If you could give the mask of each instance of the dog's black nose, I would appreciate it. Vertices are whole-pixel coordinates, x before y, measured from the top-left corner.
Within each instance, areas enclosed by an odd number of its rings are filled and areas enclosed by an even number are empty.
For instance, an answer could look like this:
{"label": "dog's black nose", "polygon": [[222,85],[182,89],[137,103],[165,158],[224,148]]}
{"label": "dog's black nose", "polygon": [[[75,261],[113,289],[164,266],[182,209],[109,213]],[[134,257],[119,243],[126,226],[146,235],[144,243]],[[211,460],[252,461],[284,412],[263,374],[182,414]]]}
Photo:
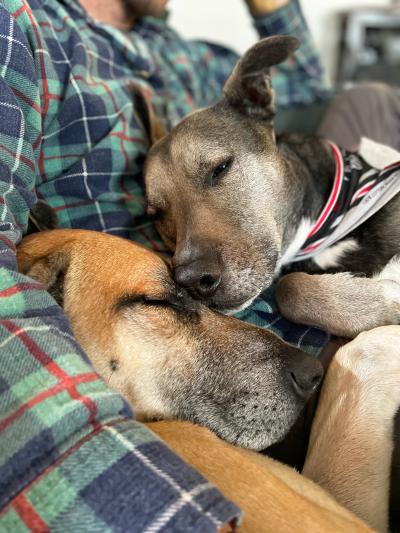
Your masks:
{"label": "dog's black nose", "polygon": [[177,284],[195,293],[195,295],[201,298],[206,298],[212,296],[216,291],[221,282],[221,269],[217,261],[205,259],[198,259],[187,264],[176,266],[174,270],[174,276]]}
{"label": "dog's black nose", "polygon": [[287,374],[293,389],[294,389],[295,393],[303,398],[310,396],[316,389],[320,383],[323,376],[323,368],[318,360],[306,354],[302,354],[302,355],[294,357],[287,368]]}

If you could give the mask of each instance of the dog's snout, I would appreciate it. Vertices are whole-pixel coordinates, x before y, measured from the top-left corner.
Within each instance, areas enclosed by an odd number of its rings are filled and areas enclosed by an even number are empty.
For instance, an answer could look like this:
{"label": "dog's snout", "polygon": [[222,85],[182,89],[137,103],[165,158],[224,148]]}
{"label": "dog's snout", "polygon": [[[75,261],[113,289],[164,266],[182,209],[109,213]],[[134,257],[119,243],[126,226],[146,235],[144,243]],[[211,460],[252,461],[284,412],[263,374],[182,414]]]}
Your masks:
{"label": "dog's snout", "polygon": [[221,269],[217,261],[200,258],[187,264],[176,266],[174,270],[174,274],[177,284],[196,293],[196,294],[202,298],[206,298],[212,296],[216,291],[221,281]]}
{"label": "dog's snout", "polygon": [[203,299],[213,296],[217,290],[221,282],[222,270],[217,249],[216,243],[206,242],[199,240],[185,242],[183,246],[178,249],[173,257],[174,273],[175,280],[179,286],[189,290],[194,296]]}
{"label": "dog's snout", "polygon": [[303,398],[306,398],[314,392],[322,380],[323,374],[323,367],[317,359],[305,354],[296,355],[291,361],[286,370],[289,381],[296,394]]}

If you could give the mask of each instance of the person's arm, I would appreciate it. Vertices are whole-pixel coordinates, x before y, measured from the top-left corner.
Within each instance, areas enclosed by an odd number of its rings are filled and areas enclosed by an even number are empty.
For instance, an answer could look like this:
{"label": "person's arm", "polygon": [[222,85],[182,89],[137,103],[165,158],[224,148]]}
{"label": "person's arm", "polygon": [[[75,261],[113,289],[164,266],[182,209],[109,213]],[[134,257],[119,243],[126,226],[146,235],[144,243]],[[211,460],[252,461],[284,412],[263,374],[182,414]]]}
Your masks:
{"label": "person's arm", "polygon": [[276,102],[278,107],[286,107],[298,104],[310,104],[326,98],[329,93],[324,71],[321,64],[319,55],[316,49],[301,8],[299,0],[246,0],[254,20],[255,26],[261,38],[279,34],[291,35],[299,39],[300,45],[293,58],[272,69],[272,83],[276,93]]}
{"label": "person's arm", "polygon": [[292,0],[245,0],[251,12],[255,16],[260,16],[269,14],[274,12],[287,5]]}
{"label": "person's arm", "polygon": [[17,272],[15,248],[27,226],[29,211],[35,201],[35,180],[39,167],[46,87],[44,72],[45,52],[35,42],[40,28],[26,3],[19,0],[8,0],[9,11],[0,6],[0,358],[0,531],[7,531],[95,531],[142,531],[146,529],[172,531],[176,523],[185,531],[214,531],[237,515],[237,508],[226,500],[214,487],[176,456],[144,426],[133,420],[131,411],[123,398],[108,388],[94,370],[74,339],[65,315],[39,284]]}
{"label": "person's arm", "polygon": [[[291,59],[280,65],[271,69],[273,86],[276,92],[276,107],[288,107],[299,104],[310,104],[326,98],[329,94],[320,60],[300,7],[298,0],[248,0],[248,4],[255,26],[260,38],[279,34],[290,35],[298,38],[301,45]],[[173,32],[160,25],[159,30],[165,33],[167,41],[179,46],[188,59],[187,71],[193,69],[193,75],[189,78],[192,84],[196,89],[193,93],[196,104],[200,107],[214,103],[220,98],[223,86],[227,78],[232,71],[239,57],[237,53],[226,47],[214,43],[194,41],[184,41]]]}

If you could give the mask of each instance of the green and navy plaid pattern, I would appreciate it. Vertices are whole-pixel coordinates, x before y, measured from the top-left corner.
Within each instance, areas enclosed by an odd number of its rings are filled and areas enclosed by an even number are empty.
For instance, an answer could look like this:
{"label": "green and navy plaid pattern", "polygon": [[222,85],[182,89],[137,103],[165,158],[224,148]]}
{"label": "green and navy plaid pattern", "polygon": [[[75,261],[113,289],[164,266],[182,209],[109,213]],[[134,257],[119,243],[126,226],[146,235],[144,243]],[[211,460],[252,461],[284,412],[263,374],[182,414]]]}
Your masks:
{"label": "green and navy plaid pattern", "polygon": [[[45,199],[55,210],[63,227],[94,229],[138,240],[156,249],[162,247],[150,223],[143,223],[144,205],[142,166],[148,147],[141,119],[132,103],[132,83],[152,98],[157,112],[169,127],[193,109],[214,102],[237,58],[233,52],[213,44],[185,42],[161,20],[141,20],[129,34],[92,21],[75,0],[0,0],[0,434],[0,531],[131,531],[210,532],[239,515],[238,509],[134,419],[125,401],[102,382],[73,338],[67,319],[51,297],[30,279],[17,273],[15,248],[27,226],[28,214],[37,197]],[[303,41],[295,60],[277,69],[274,77],[278,104],[307,103],[326,95],[320,68],[296,2],[271,17],[258,18],[256,24],[261,36],[279,32],[296,34]],[[327,339],[322,332],[289,324],[276,314],[268,295],[259,299],[242,317],[265,327],[272,327],[290,341],[316,353]]]}

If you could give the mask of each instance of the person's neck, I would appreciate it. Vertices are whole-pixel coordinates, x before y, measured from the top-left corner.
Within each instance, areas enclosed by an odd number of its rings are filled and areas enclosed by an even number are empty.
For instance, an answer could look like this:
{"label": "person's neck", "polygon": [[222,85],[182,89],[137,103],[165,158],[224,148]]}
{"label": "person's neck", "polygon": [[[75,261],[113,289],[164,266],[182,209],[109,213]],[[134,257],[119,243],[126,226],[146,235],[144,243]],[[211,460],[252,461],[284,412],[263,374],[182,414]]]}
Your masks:
{"label": "person's neck", "polygon": [[88,13],[92,17],[97,21],[109,24],[123,31],[128,31],[132,29],[136,20],[134,16],[129,16],[121,0],[80,0],[81,5]]}

